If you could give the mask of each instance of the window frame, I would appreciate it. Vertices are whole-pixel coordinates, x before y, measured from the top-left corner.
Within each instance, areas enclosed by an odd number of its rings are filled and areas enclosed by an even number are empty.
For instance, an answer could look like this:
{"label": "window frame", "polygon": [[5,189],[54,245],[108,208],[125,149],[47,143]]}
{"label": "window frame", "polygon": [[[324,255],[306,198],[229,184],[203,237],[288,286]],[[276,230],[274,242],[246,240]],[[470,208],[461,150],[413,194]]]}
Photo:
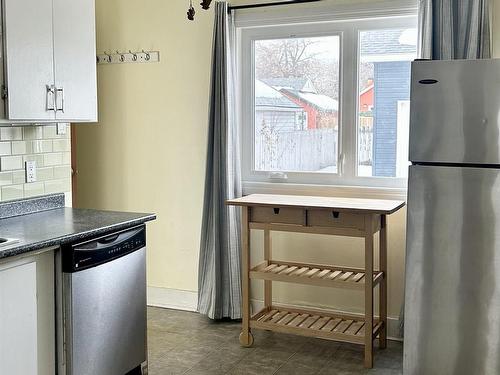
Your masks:
{"label": "window frame", "polygon": [[[375,17],[356,13],[357,17],[344,14],[342,18],[332,16],[330,21],[320,20],[310,16],[301,17],[299,22],[284,24],[267,19],[260,25],[255,21],[249,23],[248,14],[245,19],[247,26],[237,25],[237,65],[239,82],[238,93],[240,106],[238,119],[241,126],[241,153],[243,186],[252,186],[252,190],[260,184],[267,185],[266,189],[272,189],[268,183],[286,182],[288,190],[292,184],[303,187],[309,185],[392,189],[396,189],[401,194],[406,191],[407,179],[394,177],[365,177],[357,175],[358,160],[358,146],[357,142],[358,122],[359,79],[358,74],[360,57],[359,40],[361,31],[417,26],[417,8],[405,9],[398,14],[394,9],[388,17],[379,16]],[[305,172],[289,172],[277,173],[255,170],[254,165],[255,124],[254,89],[255,73],[254,44],[256,40],[275,39],[295,37],[321,37],[339,35],[339,101],[338,164],[337,173]],[[282,179],[284,173],[287,178]]]}

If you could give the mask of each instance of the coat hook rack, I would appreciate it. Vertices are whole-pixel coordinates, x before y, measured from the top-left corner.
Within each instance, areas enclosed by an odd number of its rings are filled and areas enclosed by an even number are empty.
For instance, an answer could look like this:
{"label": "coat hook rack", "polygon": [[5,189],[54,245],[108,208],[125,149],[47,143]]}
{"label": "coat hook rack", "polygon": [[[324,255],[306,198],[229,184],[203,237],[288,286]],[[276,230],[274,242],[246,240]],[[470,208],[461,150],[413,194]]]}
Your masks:
{"label": "coat hook rack", "polygon": [[160,61],[160,51],[148,51],[142,50],[139,52],[134,52],[130,50],[127,52],[120,52],[117,50],[113,53],[109,53],[105,50],[102,54],[98,54],[96,58],[97,64],[110,64],[133,63],[152,63]]}

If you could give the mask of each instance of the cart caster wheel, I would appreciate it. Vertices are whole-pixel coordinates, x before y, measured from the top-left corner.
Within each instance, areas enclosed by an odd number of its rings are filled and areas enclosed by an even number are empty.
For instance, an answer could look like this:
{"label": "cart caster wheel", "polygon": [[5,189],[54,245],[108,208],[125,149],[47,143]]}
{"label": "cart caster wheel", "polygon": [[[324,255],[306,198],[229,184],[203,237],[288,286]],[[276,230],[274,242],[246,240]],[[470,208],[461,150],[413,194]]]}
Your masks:
{"label": "cart caster wheel", "polygon": [[254,342],[254,338],[252,333],[250,331],[248,334],[247,338],[244,336],[246,336],[243,332],[241,333],[240,334],[239,339],[241,346],[246,347],[250,347],[252,346]]}

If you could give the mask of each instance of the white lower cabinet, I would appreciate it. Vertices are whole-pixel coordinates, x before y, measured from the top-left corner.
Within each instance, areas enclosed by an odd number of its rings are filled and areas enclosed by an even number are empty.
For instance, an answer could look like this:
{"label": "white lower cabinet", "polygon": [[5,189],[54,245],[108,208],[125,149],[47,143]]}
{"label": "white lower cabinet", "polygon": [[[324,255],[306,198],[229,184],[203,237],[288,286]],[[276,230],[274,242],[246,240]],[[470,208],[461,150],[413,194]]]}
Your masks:
{"label": "white lower cabinet", "polygon": [[0,374],[55,375],[55,312],[54,289],[54,251],[50,250],[38,255],[0,263]]}

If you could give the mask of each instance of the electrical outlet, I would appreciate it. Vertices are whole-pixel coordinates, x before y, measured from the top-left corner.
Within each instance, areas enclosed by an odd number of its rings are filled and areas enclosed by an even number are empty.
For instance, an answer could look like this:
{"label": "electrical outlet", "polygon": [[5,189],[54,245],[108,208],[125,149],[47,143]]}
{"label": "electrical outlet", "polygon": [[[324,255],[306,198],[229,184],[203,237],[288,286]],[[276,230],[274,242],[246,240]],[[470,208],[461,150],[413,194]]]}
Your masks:
{"label": "electrical outlet", "polygon": [[67,123],[57,123],[56,130],[57,135],[65,135],[67,132]]}
{"label": "electrical outlet", "polygon": [[36,161],[26,161],[25,163],[25,167],[26,183],[36,182],[37,178],[36,173]]}

